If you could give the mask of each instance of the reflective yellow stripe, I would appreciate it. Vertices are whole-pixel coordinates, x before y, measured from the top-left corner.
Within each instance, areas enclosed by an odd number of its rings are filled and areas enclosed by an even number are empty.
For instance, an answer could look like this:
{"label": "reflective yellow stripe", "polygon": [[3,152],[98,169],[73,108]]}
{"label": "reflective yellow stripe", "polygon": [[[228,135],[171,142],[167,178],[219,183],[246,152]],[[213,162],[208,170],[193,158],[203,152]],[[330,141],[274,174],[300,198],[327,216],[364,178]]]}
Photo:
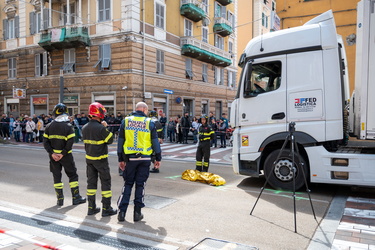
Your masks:
{"label": "reflective yellow stripe", "polygon": [[104,141],[106,142],[110,141],[109,140],[113,135],[113,134],[111,131],[110,134],[106,137]]}
{"label": "reflective yellow stripe", "polygon": [[87,196],[92,196],[96,194],[97,189],[87,189]]}
{"label": "reflective yellow stripe", "polygon": [[[62,153],[62,150],[53,149],[53,152],[56,153]],[[72,150],[71,150],[66,153],[72,153]]]}
{"label": "reflective yellow stripe", "polygon": [[202,165],[202,161],[196,161],[196,165],[202,166],[200,165]]}
{"label": "reflective yellow stripe", "polygon": [[158,129],[157,132],[160,132],[164,129]]}
{"label": "reflective yellow stripe", "polygon": [[112,196],[112,191],[102,191],[102,197],[107,198],[113,197]]}
{"label": "reflective yellow stripe", "polygon": [[48,134],[45,133],[44,132],[43,137],[48,138],[49,138]]}
{"label": "reflective yellow stripe", "polygon": [[214,133],[214,131],[212,131],[208,133],[199,133],[206,136],[208,136]]}
{"label": "reflective yellow stripe", "polygon": [[108,158],[108,154],[104,155],[102,155],[97,157],[93,157],[88,155],[86,155],[86,159],[93,160],[99,160],[103,159]]}
{"label": "reflective yellow stripe", "polygon": [[209,163],[208,162],[204,162],[203,165],[203,166],[208,167],[209,165]]}
{"label": "reflective yellow stripe", "polygon": [[75,134],[71,134],[67,136],[55,135],[49,135],[49,136],[45,134],[44,133],[44,137],[50,139],[56,139],[67,140],[75,136]]}
{"label": "reflective yellow stripe", "polygon": [[54,183],[54,188],[57,189],[63,189],[63,183],[56,183],[55,185]]}
{"label": "reflective yellow stripe", "polygon": [[206,140],[210,140],[212,138],[208,137],[206,138],[200,139],[201,141]]}
{"label": "reflective yellow stripe", "polygon": [[70,187],[70,188],[74,188],[79,186],[79,185],[78,181],[74,181],[76,182],[71,182],[69,183]]}
{"label": "reflective yellow stripe", "polygon": [[83,142],[86,144],[100,145],[105,143],[105,141],[103,140],[98,141],[90,140],[84,140]]}

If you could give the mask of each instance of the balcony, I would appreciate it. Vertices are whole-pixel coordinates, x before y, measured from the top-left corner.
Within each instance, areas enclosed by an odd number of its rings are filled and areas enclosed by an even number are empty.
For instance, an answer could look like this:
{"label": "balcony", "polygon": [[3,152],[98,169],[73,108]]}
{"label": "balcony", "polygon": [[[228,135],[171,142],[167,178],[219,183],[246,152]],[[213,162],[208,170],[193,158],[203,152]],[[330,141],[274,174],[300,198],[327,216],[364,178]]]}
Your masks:
{"label": "balcony", "polygon": [[232,25],[229,21],[224,18],[220,17],[216,18],[215,19],[215,23],[213,27],[214,34],[215,33],[216,33],[224,37],[225,37],[233,33]]}
{"label": "balcony", "polygon": [[79,27],[73,26],[71,27],[55,28],[49,29],[47,33],[42,33],[40,40],[38,44],[46,50],[48,51],[56,49],[61,49],[74,48],[82,46],[90,46],[90,40],[87,27]]}
{"label": "balcony", "polygon": [[203,19],[206,15],[204,9],[203,11],[203,6],[201,2],[199,2],[196,0],[181,0],[180,14],[191,20],[195,22],[197,22]]}
{"label": "balcony", "polygon": [[216,66],[225,67],[229,66],[232,62],[231,58],[231,54],[197,39],[190,37],[181,37],[181,51],[182,55],[194,58],[204,62],[212,64]]}
{"label": "balcony", "polygon": [[232,0],[215,0],[218,2],[222,5],[225,6],[232,3],[234,1]]}

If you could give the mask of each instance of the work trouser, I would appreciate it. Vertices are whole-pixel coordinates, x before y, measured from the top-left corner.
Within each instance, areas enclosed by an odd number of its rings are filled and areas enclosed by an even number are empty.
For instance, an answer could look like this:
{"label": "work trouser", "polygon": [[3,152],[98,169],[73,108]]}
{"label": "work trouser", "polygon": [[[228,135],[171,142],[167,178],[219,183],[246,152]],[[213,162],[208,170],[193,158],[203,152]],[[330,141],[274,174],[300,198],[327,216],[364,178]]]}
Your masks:
{"label": "work trouser", "polygon": [[55,161],[50,154],[50,170],[53,174],[54,184],[62,183],[62,168],[64,168],[64,170],[69,179],[69,183],[74,182],[78,182],[78,178],[77,169],[75,165],[74,159],[72,154],[70,153],[61,158],[59,161]]}
{"label": "work trouser", "polygon": [[146,159],[138,160],[131,160],[127,162],[123,176],[125,182],[122,191],[122,193],[118,200],[118,206],[120,210],[125,210],[129,203],[132,190],[134,183],[135,185],[135,194],[134,205],[137,207],[144,207],[144,188],[147,180],[149,176],[149,168],[151,163],[150,159]]}
{"label": "work trouser", "polygon": [[206,172],[208,171],[210,154],[210,140],[205,140],[207,141],[200,141],[198,147],[197,146],[196,159],[196,170]]}
{"label": "work trouser", "polygon": [[111,186],[111,178],[109,165],[108,161],[108,157],[104,159],[98,160],[92,160],[86,159],[86,163],[87,165],[86,169],[87,177],[87,194],[88,196],[96,194],[98,182],[99,177],[101,182],[102,198],[110,198],[112,197]]}

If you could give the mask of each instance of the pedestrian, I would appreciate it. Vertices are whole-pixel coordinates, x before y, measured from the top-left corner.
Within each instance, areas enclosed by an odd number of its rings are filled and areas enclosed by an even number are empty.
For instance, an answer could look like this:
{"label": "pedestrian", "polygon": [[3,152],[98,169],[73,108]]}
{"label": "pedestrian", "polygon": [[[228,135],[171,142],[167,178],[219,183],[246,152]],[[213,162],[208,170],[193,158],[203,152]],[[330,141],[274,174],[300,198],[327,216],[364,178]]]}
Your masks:
{"label": "pedestrian", "polygon": [[167,126],[167,137],[169,137],[170,142],[175,142],[175,136],[176,124],[174,120],[172,119],[174,118],[170,118]]}
{"label": "pedestrian", "polygon": [[20,138],[21,126],[21,122],[19,118],[18,116],[13,124],[14,129],[13,130],[14,138],[16,142],[20,142]]}
{"label": "pedestrian", "polygon": [[[158,140],[159,138],[159,143],[162,144],[163,142],[163,126],[159,120],[158,121],[158,116],[156,111],[155,110],[151,110],[148,115],[151,119],[152,122],[154,122],[156,128],[157,134]],[[152,173],[158,173],[160,172],[159,168],[156,168],[155,166],[149,171]],[[151,156],[151,161],[154,165],[156,159],[155,152],[153,152]]]}
{"label": "pedestrian", "polygon": [[37,136],[39,141],[39,143],[43,143],[43,137],[45,129],[44,121],[43,120],[41,116],[38,116],[37,130],[38,130]]}
{"label": "pedestrian", "polygon": [[25,124],[26,134],[26,143],[34,142],[34,130],[36,129],[36,125],[32,118],[33,117],[27,117],[27,120]]}
{"label": "pedestrian", "polygon": [[13,131],[14,127],[13,125],[15,121],[15,117],[14,119],[13,114],[10,114],[9,117],[9,122],[10,120],[9,127],[9,133],[12,138],[13,136]]}
{"label": "pedestrian", "polygon": [[74,142],[77,143],[80,141],[81,137],[81,131],[78,119],[79,115],[80,114],[75,114],[74,117],[73,121],[73,125],[75,136]]}
{"label": "pedestrian", "polygon": [[72,153],[72,148],[74,140],[74,132],[69,119],[67,106],[62,103],[58,103],[54,108],[53,112],[55,119],[46,126],[44,133],[44,141],[43,139],[44,147],[49,154],[50,162],[50,170],[53,175],[54,186],[57,197],[57,205],[62,206],[64,202],[62,175],[62,170],[64,167],[64,170],[69,179],[69,184],[72,196],[72,204],[75,205],[81,204],[86,202],[86,198],[82,197],[79,192],[79,186],[77,170]]}
{"label": "pedestrian", "polygon": [[211,121],[211,124],[210,125],[212,129],[214,132],[214,137],[211,141],[211,147],[213,147],[213,145],[216,149],[217,145],[217,137],[219,133],[218,128],[217,122],[216,121],[214,117]]}
{"label": "pedestrian", "polygon": [[182,145],[183,141],[183,136],[181,123],[181,119],[179,118],[177,118],[176,131],[177,143],[181,143]]}
{"label": "pedestrian", "polygon": [[79,121],[79,125],[82,127],[89,122],[89,118],[86,116],[84,112],[82,112],[81,115],[80,119],[77,121]]}
{"label": "pedestrian", "polygon": [[189,113],[187,112],[186,111],[184,117],[181,118],[181,124],[183,136],[183,142],[184,144],[188,144],[188,134],[191,126],[189,117]]}
{"label": "pedestrian", "polygon": [[199,129],[200,124],[199,123],[197,118],[195,117],[193,117],[192,125],[191,127],[191,131],[193,134],[193,139],[194,143],[195,143],[199,142],[197,141],[197,137]]}
{"label": "pedestrian", "polygon": [[220,119],[219,124],[220,143],[220,148],[226,148],[226,134],[227,126],[223,119]]}
{"label": "pedestrian", "polygon": [[118,204],[120,211],[118,215],[118,221],[124,221],[127,209],[129,204],[133,186],[135,183],[135,191],[134,206],[133,221],[139,221],[143,219],[143,215],[140,209],[144,207],[144,187],[149,176],[149,168],[151,164],[151,155],[154,151],[156,160],[154,166],[156,168],[160,168],[161,154],[161,150],[156,130],[155,124],[146,115],[148,111],[148,107],[146,103],[142,102],[136,103],[136,110],[128,117],[124,119],[120,127],[118,145],[118,154],[119,166],[124,172],[123,177],[125,181],[121,196],[119,197]]}
{"label": "pedestrian", "polygon": [[2,125],[2,134],[5,141],[7,139],[10,140],[10,120],[5,113],[3,114],[2,115],[2,119],[0,121]]}
{"label": "pedestrian", "polygon": [[164,141],[165,137],[166,129],[167,118],[165,114],[166,113],[161,113],[161,115],[160,120],[159,120],[162,126],[162,138]]}
{"label": "pedestrian", "polygon": [[108,144],[112,144],[113,140],[113,134],[107,128],[108,124],[104,121],[106,110],[103,105],[97,102],[95,102],[89,105],[89,116],[90,120],[82,129],[82,134],[86,152],[87,176],[88,215],[93,215],[100,212],[100,208],[96,207],[96,196],[98,180],[99,176],[101,184],[102,206],[102,217],[111,216],[117,214],[117,210],[111,207],[112,192],[111,189],[111,178],[108,157]]}
{"label": "pedestrian", "polygon": [[26,142],[26,124],[28,120],[28,115],[23,115],[25,116],[20,116],[22,117],[21,124],[21,125],[22,141],[25,142]]}
{"label": "pedestrian", "polygon": [[210,110],[209,115],[208,125],[212,125],[215,120],[216,122],[216,119],[212,111],[211,112]]}
{"label": "pedestrian", "polygon": [[205,114],[200,118],[201,125],[199,129],[199,142],[196,153],[196,170],[203,172],[208,172],[209,165],[210,151],[210,142],[213,138],[214,134],[214,132],[212,129],[208,124],[208,118]]}

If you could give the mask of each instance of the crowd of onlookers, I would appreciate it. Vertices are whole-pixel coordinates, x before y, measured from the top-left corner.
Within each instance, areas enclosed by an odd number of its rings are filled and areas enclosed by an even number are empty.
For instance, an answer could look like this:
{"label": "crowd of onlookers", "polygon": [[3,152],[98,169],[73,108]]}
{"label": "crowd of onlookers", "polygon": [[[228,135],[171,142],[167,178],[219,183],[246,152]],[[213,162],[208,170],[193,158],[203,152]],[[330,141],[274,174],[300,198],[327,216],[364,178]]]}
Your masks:
{"label": "crowd of onlookers", "polygon": [[[11,114],[8,116],[3,113],[0,123],[0,137],[4,140],[9,140],[13,137],[16,142],[24,142],[28,143],[33,142],[43,143],[43,136],[46,125],[53,120],[53,116],[44,114],[29,116],[22,113],[19,117],[15,117]],[[170,117],[168,121],[164,113],[162,113],[159,120],[163,128],[163,139],[166,141],[184,144],[188,144],[188,139],[192,138],[194,143],[198,143],[198,133],[200,125],[200,117],[190,117],[188,112],[181,116],[179,115],[175,118]],[[227,116],[224,112],[218,120],[214,115],[211,111],[208,117],[208,123],[215,132],[214,140],[210,142],[212,147],[218,147],[218,138],[220,138],[220,147],[226,148],[227,144],[227,139],[230,139],[232,133]],[[70,116],[75,133],[75,142],[81,141],[82,136],[82,127],[89,122],[89,118],[83,113]],[[115,136],[116,139],[118,135],[118,130],[123,118],[122,114],[119,111],[116,116],[113,114],[107,114],[105,118],[109,129]]]}

